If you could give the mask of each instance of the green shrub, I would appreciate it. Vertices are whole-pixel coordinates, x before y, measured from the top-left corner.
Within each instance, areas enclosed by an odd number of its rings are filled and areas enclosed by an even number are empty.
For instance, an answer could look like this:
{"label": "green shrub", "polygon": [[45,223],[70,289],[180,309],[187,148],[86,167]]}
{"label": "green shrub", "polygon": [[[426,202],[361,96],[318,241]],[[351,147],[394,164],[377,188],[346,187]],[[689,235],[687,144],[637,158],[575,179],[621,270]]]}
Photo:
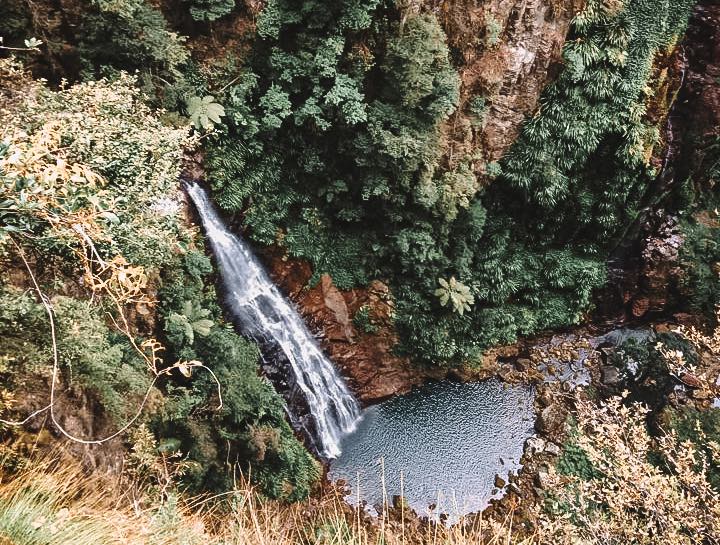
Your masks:
{"label": "green shrub", "polygon": [[214,21],[232,12],[235,8],[235,0],[184,0],[189,4],[190,13],[193,19],[197,21]]}
{"label": "green shrub", "polygon": [[353,323],[358,329],[366,333],[371,334],[377,333],[379,327],[373,323],[373,319],[371,315],[371,308],[367,305],[362,305],[356,312],[353,317]]}
{"label": "green shrub", "polygon": [[[156,114],[145,105],[132,77],[122,74],[113,83],[102,80],[51,91],[35,83],[28,83],[36,95],[34,100],[17,101],[0,114],[3,127],[0,132],[5,143],[0,149],[0,197],[13,203],[3,208],[3,220],[20,229],[30,229],[45,246],[57,239],[57,254],[73,235],[72,231],[63,238],[43,216],[56,214],[77,217],[80,224],[92,217],[100,234],[94,237],[98,253],[109,261],[119,254],[134,266],[157,267],[170,259],[181,233],[178,218],[177,182],[182,154],[192,143],[187,130],[165,126]],[[11,153],[19,153],[29,161],[33,153],[41,153],[49,165],[47,169],[57,172],[55,180],[47,176],[21,176],[8,164],[8,174],[3,166]],[[20,84],[26,76],[13,62],[1,61],[0,74],[8,74]],[[36,162],[27,168],[38,168]],[[54,181],[63,181],[62,188]]]}
{"label": "green shrub", "polygon": [[207,283],[207,265],[196,251],[190,251],[167,270],[161,294],[161,313],[166,333],[167,361],[198,359],[213,370],[220,384],[223,398],[223,409],[218,413],[211,408],[217,405],[217,385],[208,373],[200,371],[192,375],[187,384],[168,387],[165,407],[155,426],[160,438],[176,442],[194,464],[185,477],[186,484],[197,490],[212,488],[222,490],[232,486],[232,470],[224,463],[229,460],[258,484],[263,492],[271,497],[295,500],[306,498],[312,484],[318,477],[318,469],[314,460],[296,437],[286,421],[284,403],[268,381],[258,375],[259,350],[256,345],[237,334],[229,324],[225,323],[212,285]]}
{"label": "green shrub", "polygon": [[702,312],[709,319],[714,321],[717,303],[720,299],[720,276],[718,272],[720,265],[720,224],[712,218],[713,212],[707,211],[708,219],[686,218],[681,224],[681,231],[684,238],[680,254],[680,260],[683,271],[680,282],[680,291],[683,296],[683,306],[689,309]]}
{"label": "green shrub", "polygon": [[493,47],[499,42],[500,36],[503,30],[503,26],[495,17],[490,14],[486,15],[485,44],[488,47]]}
{"label": "green shrub", "polygon": [[630,399],[641,401],[653,407],[661,408],[666,402],[666,397],[673,389],[677,383],[670,373],[665,359],[656,347],[658,341],[668,350],[679,350],[685,355],[687,363],[694,366],[698,360],[698,356],[690,343],[678,334],[664,332],[642,341],[630,338],[616,348],[611,357],[609,363],[619,368],[621,377],[634,387]]}
{"label": "green shrub", "polygon": [[[67,386],[79,385],[96,394],[99,401],[108,414],[119,424],[135,413],[137,406],[133,400],[139,402],[151,383],[145,362],[134,350],[126,337],[110,330],[102,319],[102,310],[86,302],[69,297],[57,296],[52,301],[54,312],[60,370]],[[22,382],[36,380],[39,376],[44,380],[50,376],[52,363],[50,324],[43,306],[25,293],[11,288],[0,290],[0,305],[3,310],[0,316],[0,356],[9,363],[5,371],[4,379],[7,385],[23,390]]]}
{"label": "green shrub", "polygon": [[573,422],[570,430],[569,437],[563,445],[561,454],[558,458],[556,464],[557,470],[561,475],[574,476],[587,481],[588,480],[601,478],[602,474],[596,470],[584,449],[577,444],[578,436],[580,432],[577,427],[577,423]]}
{"label": "green shrub", "polygon": [[169,29],[167,22],[160,11],[145,0],[86,0],[89,4],[84,14],[83,24],[77,28],[80,55],[88,74],[96,74],[99,67],[108,65],[116,69],[132,71],[139,66],[146,70],[155,70],[171,77],[181,77],[180,69],[189,59],[189,54],[184,45],[185,39]]}

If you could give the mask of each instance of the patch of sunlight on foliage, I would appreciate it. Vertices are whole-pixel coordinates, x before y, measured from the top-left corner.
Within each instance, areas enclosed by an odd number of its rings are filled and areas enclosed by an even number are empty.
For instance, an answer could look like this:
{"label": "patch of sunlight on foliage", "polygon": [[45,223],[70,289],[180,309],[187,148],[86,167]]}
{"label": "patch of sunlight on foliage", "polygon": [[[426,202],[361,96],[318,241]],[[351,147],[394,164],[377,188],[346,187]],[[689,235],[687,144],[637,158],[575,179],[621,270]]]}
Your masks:
{"label": "patch of sunlight on foliage", "polygon": [[29,79],[13,60],[0,60],[0,76],[23,92],[0,111],[0,199],[6,200],[1,219],[15,231],[33,236],[47,250],[68,244],[77,234],[75,224],[85,225],[101,256],[111,259],[119,253],[131,263],[147,266],[159,266],[170,258],[180,233],[177,183],[183,151],[194,144],[186,129],[165,126],[143,102],[131,76],[122,75],[112,83],[104,80],[79,84],[54,92]]}
{"label": "patch of sunlight on foliage", "polygon": [[440,286],[434,293],[439,299],[441,305],[446,307],[449,302],[454,310],[462,317],[465,311],[469,311],[474,300],[469,287],[458,281],[452,276],[449,281],[441,278],[437,280]]}
{"label": "patch of sunlight on foliage", "polygon": [[[131,414],[148,387],[150,379],[144,361],[135,354],[126,337],[111,331],[104,321],[102,309],[72,297],[56,296],[52,301],[55,312],[61,378],[70,386],[81,386],[96,394],[102,406],[116,423],[122,423]],[[7,363],[0,371],[4,387],[14,392],[14,397],[21,396],[27,387],[24,383],[32,376],[50,376],[52,361],[50,327],[44,308],[23,290],[0,287],[0,355]],[[13,409],[14,402],[5,409]]]}

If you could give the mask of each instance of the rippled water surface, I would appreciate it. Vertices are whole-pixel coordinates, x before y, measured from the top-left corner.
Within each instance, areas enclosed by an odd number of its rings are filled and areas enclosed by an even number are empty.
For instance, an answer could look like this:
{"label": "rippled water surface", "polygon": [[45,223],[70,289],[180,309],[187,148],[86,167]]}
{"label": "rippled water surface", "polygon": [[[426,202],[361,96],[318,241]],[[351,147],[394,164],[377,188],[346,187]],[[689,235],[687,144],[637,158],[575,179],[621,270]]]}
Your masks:
{"label": "rippled water surface", "polygon": [[357,502],[357,491],[359,482],[360,497],[370,508],[383,502],[382,478],[383,464],[388,501],[401,492],[401,473],[403,494],[411,507],[421,514],[429,514],[428,505],[437,504],[436,512],[459,515],[482,510],[493,496],[495,475],[499,474],[506,479],[509,470],[518,470],[525,440],[534,433],[533,389],[523,386],[508,387],[494,380],[464,384],[443,382],[426,385],[407,395],[397,397],[367,409],[355,432],[343,439],[341,457],[333,462],[330,471],[331,479],[344,479],[353,490],[350,501]]}

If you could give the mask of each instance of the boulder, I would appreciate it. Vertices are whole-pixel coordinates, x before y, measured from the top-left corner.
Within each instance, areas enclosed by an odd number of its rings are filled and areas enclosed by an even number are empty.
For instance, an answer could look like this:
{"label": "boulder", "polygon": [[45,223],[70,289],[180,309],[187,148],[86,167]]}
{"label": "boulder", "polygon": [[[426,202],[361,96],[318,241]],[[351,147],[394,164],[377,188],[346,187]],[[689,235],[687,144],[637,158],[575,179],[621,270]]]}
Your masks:
{"label": "boulder", "polygon": [[549,441],[546,445],[545,450],[546,453],[552,456],[556,457],[560,455],[561,451],[562,450],[560,446],[555,443]]}
{"label": "boulder", "polygon": [[535,455],[541,453],[545,450],[545,442],[542,438],[536,437],[531,437],[526,440],[525,446],[525,453],[531,455]]}
{"label": "boulder", "polygon": [[526,358],[518,358],[515,363],[517,370],[522,372],[526,372],[533,368],[533,364],[531,360]]}
{"label": "boulder", "polygon": [[323,299],[325,306],[332,314],[336,323],[341,331],[345,340],[351,342],[353,338],[353,330],[347,305],[341,292],[334,285],[331,277],[327,274],[323,274],[320,283]]}
{"label": "boulder", "polygon": [[606,386],[617,386],[620,382],[620,374],[618,368],[614,366],[610,365],[604,365],[601,369],[601,377],[602,383]]}
{"label": "boulder", "polygon": [[554,403],[541,410],[537,418],[535,425],[536,429],[541,433],[549,435],[557,435],[563,431],[567,414],[565,409],[559,403]]}
{"label": "boulder", "polygon": [[543,470],[538,472],[535,477],[535,483],[537,487],[543,490],[546,490],[553,487],[554,485],[553,481],[548,472]]}

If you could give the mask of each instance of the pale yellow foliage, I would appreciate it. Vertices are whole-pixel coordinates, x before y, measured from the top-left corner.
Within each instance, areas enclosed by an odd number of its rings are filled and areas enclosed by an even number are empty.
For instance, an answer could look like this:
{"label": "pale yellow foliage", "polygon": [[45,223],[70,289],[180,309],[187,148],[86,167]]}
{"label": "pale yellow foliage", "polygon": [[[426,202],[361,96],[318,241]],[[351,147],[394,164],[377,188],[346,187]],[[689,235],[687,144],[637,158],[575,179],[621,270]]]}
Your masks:
{"label": "pale yellow foliage", "polygon": [[[694,326],[680,325],[672,331],[690,343],[699,357],[698,362],[694,364],[689,361],[687,355],[681,350],[667,348],[663,343],[657,343],[656,348],[662,355],[668,368],[669,373],[683,382],[695,388],[700,388],[706,392],[715,392],[715,396],[719,395],[718,382],[718,374],[720,374],[720,327],[715,328],[710,334],[705,334]],[[716,311],[716,320],[720,320],[720,307]]]}
{"label": "pale yellow foliage", "polygon": [[[639,404],[626,405],[622,397],[614,397],[599,405],[578,396],[576,400],[579,435],[577,442],[601,477],[587,480],[576,477],[564,477],[551,469],[551,496],[555,509],[554,514],[542,513],[540,517],[544,543],[556,545],[565,544],[602,544],[675,545],[713,543],[720,539],[720,497],[708,482],[703,465],[704,458],[690,442],[679,442],[672,432],[654,441],[648,433],[645,422],[648,410]],[[659,467],[650,463],[649,454],[653,449],[662,455],[664,465]]]}
{"label": "pale yellow foliage", "polygon": [[[14,99],[0,103],[0,199],[4,220],[0,228],[0,253],[7,253],[23,264],[50,321],[53,361],[48,404],[21,420],[0,419],[4,425],[21,426],[47,410],[56,428],[70,440],[86,444],[104,443],[125,431],[138,418],[158,378],[177,369],[185,374],[202,367],[217,381],[214,374],[199,361],[179,361],[161,370],[159,354],[164,348],[153,338],[137,346],[136,333],[127,318],[127,306],[141,304],[146,309],[155,303],[149,289],[149,274],[171,259],[181,235],[179,207],[172,206],[179,191],[178,178],[184,151],[196,143],[185,128],[166,126],[144,102],[132,76],[123,73],[113,82],[103,80],[83,83],[53,91],[33,79],[13,59],[0,59],[0,92]],[[116,432],[101,439],[75,437],[60,424],[55,415],[55,391],[60,367],[53,308],[42,291],[27,257],[29,247],[37,254],[47,252],[48,245],[74,257],[65,261],[83,273],[83,282],[93,302],[110,302],[115,311],[106,315],[145,361],[154,378],[134,416]],[[219,405],[223,401],[218,383]],[[10,405],[12,400],[4,400],[2,405]]]}

